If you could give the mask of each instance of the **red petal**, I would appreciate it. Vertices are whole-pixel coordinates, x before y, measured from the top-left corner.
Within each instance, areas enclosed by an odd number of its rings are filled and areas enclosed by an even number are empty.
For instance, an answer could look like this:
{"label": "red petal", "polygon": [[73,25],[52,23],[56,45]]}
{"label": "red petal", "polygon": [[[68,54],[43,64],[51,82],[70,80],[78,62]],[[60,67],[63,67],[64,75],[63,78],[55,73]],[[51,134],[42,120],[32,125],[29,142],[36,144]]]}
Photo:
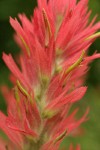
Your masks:
{"label": "red petal", "polygon": [[21,148],[24,146],[22,146],[23,144],[23,140],[21,135],[17,132],[15,132],[9,129],[6,124],[6,118],[7,118],[1,111],[0,113],[0,127],[7,135],[13,143],[14,143]]}
{"label": "red petal", "polygon": [[46,108],[47,109],[52,109],[59,108],[68,103],[73,103],[81,99],[84,95],[87,89],[87,87],[82,87],[75,89],[75,90],[66,96],[61,98],[60,96],[56,99],[55,99],[49,104],[48,105]]}

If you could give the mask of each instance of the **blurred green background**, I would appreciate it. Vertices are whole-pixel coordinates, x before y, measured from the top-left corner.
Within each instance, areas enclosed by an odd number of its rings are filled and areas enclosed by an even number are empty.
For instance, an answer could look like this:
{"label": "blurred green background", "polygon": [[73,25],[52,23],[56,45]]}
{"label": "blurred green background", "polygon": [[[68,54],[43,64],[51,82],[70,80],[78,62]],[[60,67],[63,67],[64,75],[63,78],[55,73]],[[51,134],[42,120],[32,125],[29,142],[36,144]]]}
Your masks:
{"label": "blurred green background", "polygon": [[[100,148],[100,58],[99,60],[95,60],[91,65],[91,68],[87,77],[86,85],[88,85],[88,90],[85,96],[82,101],[78,104],[76,105],[80,105],[82,114],[84,112],[86,107],[89,106],[90,106],[91,112],[90,110],[89,118],[90,118],[88,122],[84,123],[83,127],[85,128],[85,132],[86,132],[83,136],[77,137],[73,137],[75,138],[70,137],[66,138],[62,145],[66,145],[65,144],[68,146],[70,142],[76,143],[80,143],[82,146],[82,150],[99,150]],[[8,84],[6,85],[10,86],[12,86],[11,85],[8,79],[9,71],[5,65],[2,60],[2,52],[4,51],[7,53],[11,53],[14,55],[19,52],[19,48],[15,43],[13,39],[13,34],[14,32],[9,23],[9,16],[16,17],[18,13],[22,13],[24,12],[29,17],[33,12],[33,8],[36,4],[36,0],[0,0],[0,85]],[[89,5],[89,6],[92,10],[92,13],[91,18],[96,14],[98,14],[98,19],[96,20],[100,20],[100,0],[90,0]],[[89,54],[93,54],[94,51],[97,50],[100,52],[100,38],[94,42],[90,48]],[[5,113],[6,107],[6,106],[3,98],[1,94],[0,95],[0,110],[4,111]]]}

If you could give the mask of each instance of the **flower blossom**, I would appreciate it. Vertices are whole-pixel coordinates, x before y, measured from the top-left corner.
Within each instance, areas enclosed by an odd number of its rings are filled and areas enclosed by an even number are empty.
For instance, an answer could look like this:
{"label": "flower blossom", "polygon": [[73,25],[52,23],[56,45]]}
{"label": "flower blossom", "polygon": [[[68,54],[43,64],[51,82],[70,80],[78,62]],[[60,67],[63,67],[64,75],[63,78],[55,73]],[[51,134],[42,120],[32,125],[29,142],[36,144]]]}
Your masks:
{"label": "flower blossom", "polygon": [[[38,0],[38,7],[35,8],[34,13],[30,20],[23,14],[19,14],[20,24],[17,19],[10,18],[10,22],[16,33],[14,37],[21,49],[20,58],[19,56],[20,65],[20,69],[16,64],[11,54],[7,55],[8,54],[3,53],[3,59],[5,63],[8,67],[12,73],[11,78],[12,83],[14,84],[14,88],[10,90],[6,87],[2,87],[2,92],[6,100],[7,106],[7,116],[0,111],[0,128],[5,132],[9,139],[8,141],[0,142],[0,150],[45,150],[58,150],[60,144],[65,137],[70,135],[73,131],[79,128],[80,124],[87,120],[87,115],[90,109],[87,109],[83,116],[79,119],[77,119],[76,115],[79,111],[79,108],[77,108],[72,112],[70,112],[72,105],[82,99],[82,98],[86,92],[87,88],[84,84],[85,76],[88,70],[90,64],[92,60],[100,57],[100,54],[95,53],[91,56],[87,56],[88,49],[95,39],[100,36],[100,32],[96,32],[100,29],[100,22],[95,23],[96,15],[89,24],[89,18],[92,11],[88,11],[88,0],[81,0],[78,2],[75,0]],[[71,145],[69,150],[73,150],[73,146]],[[76,149],[80,150],[80,146],[77,146]]]}

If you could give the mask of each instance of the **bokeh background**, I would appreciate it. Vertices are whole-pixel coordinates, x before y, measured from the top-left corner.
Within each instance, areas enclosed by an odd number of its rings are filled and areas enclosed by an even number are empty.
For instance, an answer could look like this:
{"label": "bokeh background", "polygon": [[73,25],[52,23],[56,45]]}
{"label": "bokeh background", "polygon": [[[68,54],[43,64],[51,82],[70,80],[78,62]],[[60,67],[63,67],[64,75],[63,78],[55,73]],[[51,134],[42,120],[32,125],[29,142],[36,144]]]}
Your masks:
{"label": "bokeh background", "polygon": [[[100,59],[93,61],[93,63],[89,66],[91,66],[91,68],[88,74],[87,79],[85,84],[88,86],[88,90],[84,98],[78,104],[81,108],[81,113],[84,113],[86,107],[90,106],[89,121],[83,124],[82,127],[84,127],[84,134],[83,136],[75,137],[70,137],[66,138],[62,144],[62,146],[66,145],[68,147],[70,142],[73,142],[74,144],[79,143],[82,145],[82,150],[99,150],[100,148]],[[16,17],[17,17],[18,13],[23,13],[23,12],[29,17],[31,16],[33,12],[33,8],[36,4],[36,0],[0,0],[0,85],[5,85],[5,84],[11,87],[11,84],[8,79],[9,71],[5,65],[2,60],[2,53],[3,51],[7,53],[12,53],[13,56],[20,52],[19,48],[16,44],[13,39],[13,34],[14,32],[9,23],[9,16]],[[100,20],[100,0],[90,0],[89,3],[89,8],[92,9],[92,13],[91,18],[96,14],[98,14],[98,19],[96,20]],[[94,51],[97,50],[100,52],[100,38],[94,42],[90,48],[89,53],[89,55],[93,54]],[[6,112],[6,105],[3,98],[1,92],[0,94],[0,110]],[[1,137],[3,133],[0,133]]]}

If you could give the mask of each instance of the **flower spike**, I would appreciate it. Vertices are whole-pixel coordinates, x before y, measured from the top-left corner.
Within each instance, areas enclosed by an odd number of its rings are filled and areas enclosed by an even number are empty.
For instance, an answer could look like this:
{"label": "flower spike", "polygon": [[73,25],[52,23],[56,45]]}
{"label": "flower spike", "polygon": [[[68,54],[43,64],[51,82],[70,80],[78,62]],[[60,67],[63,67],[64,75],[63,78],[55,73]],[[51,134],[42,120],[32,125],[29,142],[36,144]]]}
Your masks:
{"label": "flower spike", "polygon": [[[87,117],[89,110],[87,109],[82,117],[78,118],[77,114],[80,113],[81,108],[76,107],[75,103],[82,99],[87,90],[87,86],[83,86],[85,78],[84,77],[88,70],[90,62],[96,58],[100,58],[100,54],[95,53],[91,56],[87,56],[89,47],[93,42],[96,38],[100,36],[100,32],[97,31],[100,29],[100,22],[93,24],[96,18],[95,16],[89,25],[89,19],[91,11],[88,12],[88,0],[38,0],[38,6],[35,10],[33,15],[30,20],[23,14],[18,15],[20,20],[21,24],[15,19],[10,18],[10,22],[16,33],[15,38],[17,43],[21,49],[21,53],[18,60],[15,62],[11,54],[7,55],[3,52],[3,59],[5,63],[11,71],[11,80],[14,85],[14,90],[8,90],[8,88],[2,88],[2,92],[7,103],[7,116],[0,112],[0,129],[5,132],[9,139],[8,141],[4,141],[0,139],[0,149],[5,150],[58,150],[63,139],[69,135],[72,136],[80,131],[79,127],[83,122],[87,121]],[[76,145],[76,150],[80,150],[80,146]],[[75,149],[71,144],[69,150]],[[19,68],[16,64],[17,61],[19,64]],[[75,105],[72,110],[70,108]]]}

